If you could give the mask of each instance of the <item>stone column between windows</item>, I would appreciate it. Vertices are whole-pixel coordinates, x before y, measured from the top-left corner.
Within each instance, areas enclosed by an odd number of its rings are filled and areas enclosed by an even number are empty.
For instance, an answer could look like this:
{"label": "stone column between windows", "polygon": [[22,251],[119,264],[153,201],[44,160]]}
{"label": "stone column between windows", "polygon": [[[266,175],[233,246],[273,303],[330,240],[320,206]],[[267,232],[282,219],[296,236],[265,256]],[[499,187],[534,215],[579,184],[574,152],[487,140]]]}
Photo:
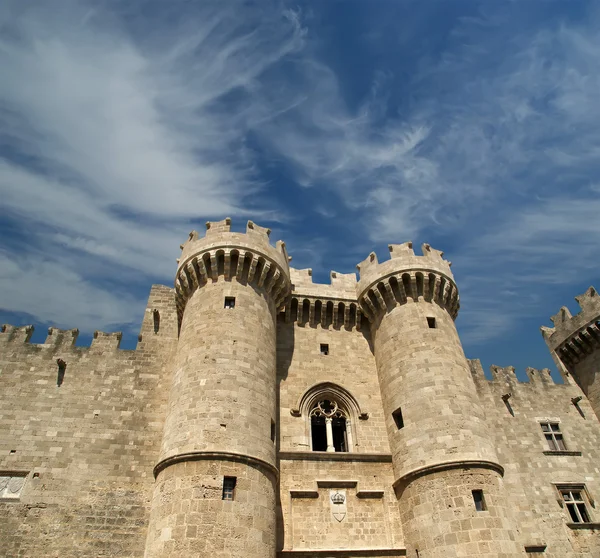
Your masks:
{"label": "stone column between windows", "polygon": [[332,417],[326,417],[325,422],[326,426],[327,452],[335,452],[334,441],[333,443]]}
{"label": "stone column between windows", "polygon": [[352,426],[350,419],[346,419],[346,428],[347,450],[348,452],[352,452],[353,450]]}

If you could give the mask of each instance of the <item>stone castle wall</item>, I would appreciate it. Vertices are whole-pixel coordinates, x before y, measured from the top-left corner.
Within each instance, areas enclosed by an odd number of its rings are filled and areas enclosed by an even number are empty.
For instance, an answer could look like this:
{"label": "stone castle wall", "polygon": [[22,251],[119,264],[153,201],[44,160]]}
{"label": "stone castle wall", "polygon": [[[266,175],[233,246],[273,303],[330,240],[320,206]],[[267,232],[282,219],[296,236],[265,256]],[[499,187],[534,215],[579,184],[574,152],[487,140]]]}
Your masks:
{"label": "stone castle wall", "polygon": [[[600,556],[599,523],[579,528],[570,524],[556,487],[565,484],[585,486],[592,522],[600,522],[600,424],[581,378],[594,385],[598,351],[565,365],[563,349],[578,350],[573,333],[587,335],[588,315],[546,334],[566,383],[554,384],[547,371],[528,369],[529,382],[518,382],[512,369],[493,367],[491,380],[486,379],[478,361],[466,361],[453,322],[459,307],[457,288],[442,254],[424,244],[422,256],[415,256],[410,243],[390,246],[391,259],[380,264],[373,253],[360,266],[360,277],[332,272],[330,285],[313,284],[311,270],[288,269],[285,245],[270,246],[269,231],[250,222],[245,234],[231,233],[229,220],[208,224],[206,237],[193,233],[184,245],[174,289],[153,285],[136,350],[119,350],[120,335],[97,333],[91,347],[75,347],[76,332],[51,329],[45,344],[30,344],[28,328],[5,327],[0,335],[0,478],[14,477],[17,490],[25,475],[19,498],[0,498],[0,555],[8,557],[138,557],[171,556],[280,558],[455,557],[463,556],[589,558]],[[311,413],[322,400],[335,400],[347,420],[348,452],[312,452]],[[550,452],[539,423],[559,423],[568,450]],[[223,477],[237,477],[234,501],[223,501]],[[476,511],[471,491],[483,488],[488,509]],[[404,425],[399,428],[391,413],[402,407]],[[225,296],[236,297],[235,309],[224,309]]]}
{"label": "stone castle wall", "polygon": [[[141,331],[142,338],[136,351],[119,350],[120,335],[98,333],[89,348],[74,346],[76,332],[52,330],[45,344],[38,345],[25,342],[30,332],[6,327],[0,338],[0,473],[27,474],[18,502],[0,502],[0,556],[48,557],[119,556],[143,557],[153,481],[152,469],[159,453],[171,377],[169,363],[178,338],[173,289],[154,285],[151,292]],[[66,363],[60,387],[58,359]],[[158,310],[160,318],[159,329],[155,334],[154,309]]]}

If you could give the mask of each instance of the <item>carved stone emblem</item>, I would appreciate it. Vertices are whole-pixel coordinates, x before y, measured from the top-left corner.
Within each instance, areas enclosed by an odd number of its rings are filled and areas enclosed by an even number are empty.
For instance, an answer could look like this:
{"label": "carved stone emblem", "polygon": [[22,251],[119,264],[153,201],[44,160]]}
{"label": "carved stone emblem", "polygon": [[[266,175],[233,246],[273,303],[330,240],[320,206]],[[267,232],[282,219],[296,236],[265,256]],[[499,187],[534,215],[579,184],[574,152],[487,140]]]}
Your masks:
{"label": "carved stone emblem", "polygon": [[345,518],[347,510],[346,509],[346,496],[345,491],[333,490],[330,493],[330,505],[333,517],[339,522],[341,522]]}

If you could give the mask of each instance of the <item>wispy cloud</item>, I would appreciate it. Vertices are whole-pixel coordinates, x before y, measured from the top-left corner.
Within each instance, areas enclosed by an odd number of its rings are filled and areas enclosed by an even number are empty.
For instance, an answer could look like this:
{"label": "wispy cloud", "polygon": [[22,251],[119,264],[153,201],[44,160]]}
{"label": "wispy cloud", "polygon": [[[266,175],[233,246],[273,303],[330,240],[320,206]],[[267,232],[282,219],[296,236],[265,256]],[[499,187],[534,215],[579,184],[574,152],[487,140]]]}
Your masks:
{"label": "wispy cloud", "polygon": [[[0,83],[0,188],[3,210],[20,239],[19,248],[2,252],[7,273],[0,277],[1,307],[17,310],[15,299],[36,318],[79,326],[99,320],[95,327],[139,317],[129,306],[139,306],[150,280],[170,281],[174,267],[174,250],[197,219],[228,216],[279,219],[273,228],[296,249],[294,264],[318,268],[321,261],[345,273],[379,243],[423,239],[446,250],[454,265],[464,301],[460,321],[467,342],[479,346],[514,329],[522,316],[546,316],[548,300],[573,296],[574,285],[597,279],[599,190],[600,108],[596,98],[600,85],[598,14],[569,19],[561,13],[542,17],[521,3],[469,7],[467,17],[449,17],[439,34],[426,7],[412,19],[389,16],[387,4],[370,9],[385,25],[368,24],[346,44],[335,43],[321,23],[319,5],[294,13],[276,2],[254,6],[244,3],[172,3],[134,2],[9,5],[0,12],[0,60],[4,78]],[[21,271],[42,268],[47,278],[30,285],[41,293],[61,293],[57,300],[68,301],[68,293],[55,287],[61,282],[99,304],[53,305],[21,301],[8,286]],[[111,277],[119,278],[109,289],[99,283]],[[129,284],[139,282],[140,293]]]}
{"label": "wispy cloud", "polygon": [[[64,274],[69,274],[69,284],[96,303],[61,306],[60,310],[46,305],[27,304],[25,309],[38,319],[87,322],[93,308],[105,308],[94,316],[101,323],[135,320],[116,310],[121,296],[105,291],[102,296],[86,269],[91,261],[105,260],[107,274],[125,273],[122,268],[136,269],[147,277],[170,278],[176,248],[190,228],[189,220],[235,214],[258,214],[277,205],[255,199],[262,182],[245,139],[249,124],[267,115],[249,110],[261,88],[261,76],[268,68],[302,46],[302,32],[294,15],[277,9],[267,12],[239,3],[196,5],[182,16],[176,7],[142,2],[97,5],[81,2],[21,4],[14,1],[0,11],[0,63],[4,77],[0,83],[0,192],[5,215],[13,218],[28,235],[47,269],[43,280],[37,281],[35,290],[57,298],[57,285]],[[11,252],[4,255],[6,267],[15,270],[30,266],[29,254]],[[14,277],[7,273],[0,285],[3,307],[11,306],[8,286]],[[70,258],[60,258],[66,250],[75,250]],[[56,266],[59,258],[67,268]],[[70,296],[63,291],[63,302]]]}
{"label": "wispy cloud", "polygon": [[[299,183],[336,192],[341,203],[357,217],[349,221],[376,242],[419,237],[445,244],[463,286],[465,338],[478,343],[504,335],[525,315],[537,315],[557,285],[597,278],[598,190],[593,188],[599,168],[600,110],[596,95],[600,85],[600,45],[592,13],[586,23],[572,24],[556,19],[537,27],[518,25],[500,10],[486,7],[478,16],[458,20],[441,56],[424,60],[400,93],[378,75],[369,96],[353,110],[341,86],[339,76],[329,67],[313,60],[300,62],[298,71],[311,86],[299,106],[261,129],[266,142],[292,163]],[[407,112],[402,97],[411,88],[415,99]],[[490,292],[505,293],[509,299],[490,297]]]}

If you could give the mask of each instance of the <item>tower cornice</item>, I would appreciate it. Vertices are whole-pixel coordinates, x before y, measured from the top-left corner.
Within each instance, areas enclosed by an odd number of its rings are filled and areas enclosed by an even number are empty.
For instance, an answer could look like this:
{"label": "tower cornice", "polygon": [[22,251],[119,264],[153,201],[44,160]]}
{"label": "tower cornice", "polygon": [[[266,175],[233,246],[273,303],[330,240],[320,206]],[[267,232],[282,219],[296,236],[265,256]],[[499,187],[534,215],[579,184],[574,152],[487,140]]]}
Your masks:
{"label": "tower cornice", "polygon": [[458,290],[450,268],[451,263],[443,258],[443,252],[433,249],[427,244],[422,245],[423,256],[415,255],[410,241],[399,245],[389,245],[390,259],[383,262],[378,262],[376,254],[372,252],[364,261],[357,265],[360,277],[356,287],[358,301],[366,317],[373,322],[381,315],[395,306],[405,304],[410,300],[436,302],[446,309],[453,320],[457,316],[460,304]]}
{"label": "tower cornice", "polygon": [[248,221],[246,233],[230,232],[230,218],[218,222],[208,222],[205,236],[201,238],[195,230],[191,232],[187,241],[181,246],[182,254],[179,260],[175,282],[176,302],[180,319],[189,298],[195,291],[210,282],[235,279],[240,282],[251,284],[263,290],[266,296],[271,297],[278,310],[291,290],[289,267],[289,259],[284,242],[278,241],[275,247],[269,243],[270,230]]}

